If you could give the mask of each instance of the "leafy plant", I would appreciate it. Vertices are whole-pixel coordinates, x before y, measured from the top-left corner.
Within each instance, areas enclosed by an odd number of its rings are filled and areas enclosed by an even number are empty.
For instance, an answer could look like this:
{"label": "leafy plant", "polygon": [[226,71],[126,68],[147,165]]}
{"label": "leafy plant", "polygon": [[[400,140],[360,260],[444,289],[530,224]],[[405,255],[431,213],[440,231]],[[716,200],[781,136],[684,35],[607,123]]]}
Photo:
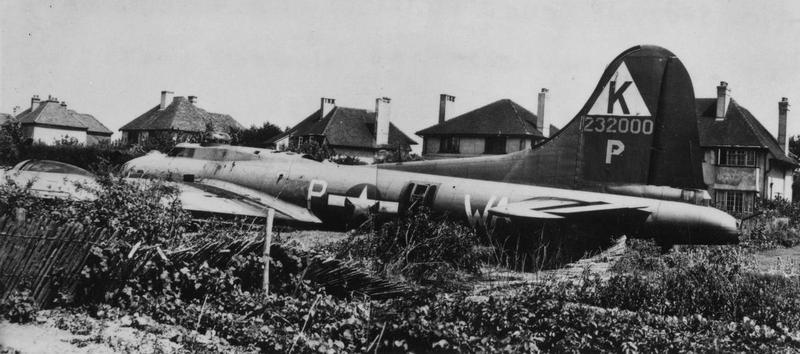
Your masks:
{"label": "leafy plant", "polygon": [[4,318],[13,323],[27,323],[32,321],[35,319],[38,308],[28,289],[21,290],[13,290],[5,301],[0,302],[0,317]]}

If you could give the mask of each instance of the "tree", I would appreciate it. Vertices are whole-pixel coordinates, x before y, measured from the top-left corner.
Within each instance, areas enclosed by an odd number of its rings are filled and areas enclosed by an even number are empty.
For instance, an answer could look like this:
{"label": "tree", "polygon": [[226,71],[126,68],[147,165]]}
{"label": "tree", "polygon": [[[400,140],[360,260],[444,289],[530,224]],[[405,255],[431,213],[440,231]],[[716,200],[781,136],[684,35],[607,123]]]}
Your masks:
{"label": "tree", "polygon": [[232,129],[231,133],[232,145],[239,145],[253,147],[265,147],[267,140],[282,133],[284,131],[277,126],[269,122],[264,122],[262,126],[251,125],[249,128],[243,129]]}
{"label": "tree", "polygon": [[796,135],[789,138],[788,149],[790,153],[794,154],[794,156],[800,156],[800,135]]}

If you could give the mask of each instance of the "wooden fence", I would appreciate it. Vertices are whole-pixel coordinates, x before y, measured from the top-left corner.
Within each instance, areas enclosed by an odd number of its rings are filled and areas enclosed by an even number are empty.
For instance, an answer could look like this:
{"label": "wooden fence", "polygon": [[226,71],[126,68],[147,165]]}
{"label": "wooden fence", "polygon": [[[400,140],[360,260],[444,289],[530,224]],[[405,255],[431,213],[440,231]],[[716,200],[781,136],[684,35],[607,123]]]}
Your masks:
{"label": "wooden fence", "polygon": [[109,230],[87,227],[77,224],[60,224],[43,219],[18,222],[9,217],[1,217],[0,222],[0,300],[5,300],[16,287],[25,287],[32,291],[31,295],[39,306],[46,305],[60,289],[72,290],[79,279],[78,275],[93,245],[99,244],[111,237]]}

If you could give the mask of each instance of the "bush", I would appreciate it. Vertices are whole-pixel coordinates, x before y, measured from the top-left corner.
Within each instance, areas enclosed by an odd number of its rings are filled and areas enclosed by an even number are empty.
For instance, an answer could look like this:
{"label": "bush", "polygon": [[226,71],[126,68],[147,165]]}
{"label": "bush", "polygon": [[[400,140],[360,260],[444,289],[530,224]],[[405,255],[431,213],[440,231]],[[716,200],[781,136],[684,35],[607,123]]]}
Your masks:
{"label": "bush", "polygon": [[757,208],[760,214],[753,216],[743,221],[743,243],[752,246],[759,248],[790,247],[800,245],[800,205],[786,201],[785,199],[778,198],[774,200],[760,200]]}
{"label": "bush", "polygon": [[239,145],[251,147],[265,147],[266,141],[282,133],[282,129],[268,122],[264,122],[260,127],[253,125],[245,129],[232,129],[231,133],[232,141],[232,145]]}
{"label": "bush", "polygon": [[22,290],[12,290],[8,298],[1,302],[0,303],[0,318],[4,318],[13,323],[27,323],[34,320],[38,309],[34,299],[32,297],[29,290],[26,289]]}
{"label": "bush", "polygon": [[581,287],[575,290],[575,296],[569,299],[603,307],[617,307],[633,311],[643,311],[666,316],[689,316],[696,314],[722,321],[742,321],[747,318],[774,327],[787,326],[793,330],[800,330],[800,278],[776,275],[760,274],[752,271],[748,255],[740,248],[722,247],[698,247],[685,252],[675,252],[661,257],[656,261],[646,262],[652,269],[635,269],[630,273],[613,275],[609,280],[587,279]]}
{"label": "bush", "polygon": [[362,262],[375,273],[391,277],[401,277],[420,282],[448,282],[458,278],[457,273],[478,274],[480,265],[479,242],[475,230],[449,220],[445,215],[435,216],[428,208],[418,208],[405,218],[396,218],[382,224],[374,217],[353,237],[344,240],[332,247],[334,254],[339,258],[354,258]]}
{"label": "bush", "polygon": [[54,145],[34,144],[32,145],[23,145],[18,148],[18,153],[12,160],[4,160],[3,163],[7,165],[13,165],[21,161],[29,159],[52,160],[68,163],[85,169],[99,173],[106,173],[114,170],[126,162],[144,154],[134,149],[119,149],[113,148],[107,145],[93,145],[89,146],[81,145]]}

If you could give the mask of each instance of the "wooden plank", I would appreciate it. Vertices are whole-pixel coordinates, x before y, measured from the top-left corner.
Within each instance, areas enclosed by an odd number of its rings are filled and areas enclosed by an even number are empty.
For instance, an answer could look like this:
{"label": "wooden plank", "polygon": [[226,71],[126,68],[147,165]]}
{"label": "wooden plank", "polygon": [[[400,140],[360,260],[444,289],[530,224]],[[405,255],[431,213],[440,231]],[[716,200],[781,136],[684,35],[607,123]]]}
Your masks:
{"label": "wooden plank", "polygon": [[270,256],[272,236],[273,221],[275,213],[274,209],[270,208],[267,213],[267,217],[265,229],[265,241],[263,253],[265,265],[264,266],[263,285],[263,289],[265,294],[269,295],[269,272],[271,256]]}
{"label": "wooden plank", "polygon": [[45,262],[46,263],[41,272],[37,274],[37,279],[33,294],[40,306],[43,305],[45,294],[49,293],[50,286],[53,280],[52,274],[54,265],[64,265],[64,259],[63,255],[70,252],[69,250],[75,247],[76,242],[71,242],[80,226],[76,225],[65,225],[57,229],[55,235],[60,241],[56,247],[51,247],[48,253],[48,257]]}
{"label": "wooden plank", "polygon": [[18,254],[14,252],[23,240],[12,238],[10,236],[15,234],[20,225],[11,221],[2,232],[3,237],[7,242],[3,246],[3,252],[0,256],[0,272],[8,273],[11,265]]}
{"label": "wooden plank", "polygon": [[[55,264],[60,265],[61,275],[60,279],[64,284],[63,288],[73,291],[72,284],[76,278],[75,274],[82,266],[85,260],[85,256],[90,250],[91,242],[99,231],[94,228],[78,226],[71,234],[67,235],[68,245],[60,249],[58,254],[54,258],[58,259]],[[51,268],[45,276],[50,281],[43,281],[43,285],[37,297],[37,301],[42,305],[50,301],[52,293],[56,289],[51,286],[53,278],[52,275],[53,270]]]}
{"label": "wooden plank", "polygon": [[[11,291],[16,288],[20,276],[20,272],[25,269],[20,267],[27,262],[26,261],[37,247],[39,247],[43,240],[35,238],[25,239],[27,242],[19,243],[23,246],[15,251],[7,264],[3,266],[3,270],[10,275],[5,283],[6,288],[6,292],[1,299],[5,300]],[[21,226],[18,224],[14,229],[14,234],[19,233],[25,234],[32,227],[28,226]]]}
{"label": "wooden plank", "polygon": [[39,263],[45,257],[46,252],[51,248],[47,246],[58,246],[58,241],[51,240],[47,240],[47,232],[41,226],[47,223],[42,219],[35,220],[24,227],[23,234],[30,236],[38,236],[37,242],[35,242],[26,255],[20,260],[16,266],[15,276],[9,284],[10,288],[17,288],[20,282],[29,280],[32,269],[34,264]]}
{"label": "wooden plank", "polygon": [[43,230],[36,230],[36,232],[41,232],[40,236],[44,241],[43,245],[32,254],[29,259],[29,266],[24,268],[25,276],[34,278],[32,286],[33,286],[34,290],[38,281],[38,276],[46,266],[55,250],[63,246],[63,242],[59,239],[54,239],[53,234],[58,231],[56,225],[52,223],[46,223]]}

